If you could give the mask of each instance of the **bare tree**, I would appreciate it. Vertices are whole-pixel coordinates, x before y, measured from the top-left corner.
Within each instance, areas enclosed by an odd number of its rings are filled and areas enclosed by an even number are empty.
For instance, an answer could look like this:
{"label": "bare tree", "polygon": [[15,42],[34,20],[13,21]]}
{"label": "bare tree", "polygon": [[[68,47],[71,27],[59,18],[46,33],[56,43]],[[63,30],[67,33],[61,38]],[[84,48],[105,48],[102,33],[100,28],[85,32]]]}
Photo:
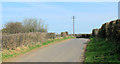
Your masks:
{"label": "bare tree", "polygon": [[2,30],[3,33],[11,34],[18,33],[22,33],[25,32],[23,33],[34,32],[47,32],[47,25],[45,24],[44,23],[41,19],[39,20],[38,20],[34,18],[32,19],[24,19],[22,23],[18,22],[11,22],[7,23],[3,29]]}
{"label": "bare tree", "polygon": [[[23,25],[25,29],[24,28],[25,32],[47,32],[47,28],[46,30],[47,27],[46,24],[45,25],[41,19],[40,20],[34,19],[24,19],[23,24]],[[46,26],[46,27],[45,27],[45,26]]]}

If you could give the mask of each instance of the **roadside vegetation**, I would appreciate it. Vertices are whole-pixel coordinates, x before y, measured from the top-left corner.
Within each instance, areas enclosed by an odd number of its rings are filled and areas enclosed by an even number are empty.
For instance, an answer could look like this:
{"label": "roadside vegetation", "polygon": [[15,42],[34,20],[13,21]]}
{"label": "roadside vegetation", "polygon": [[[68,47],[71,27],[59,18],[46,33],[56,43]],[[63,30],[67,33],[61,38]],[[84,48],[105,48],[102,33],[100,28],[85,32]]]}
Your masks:
{"label": "roadside vegetation", "polygon": [[11,21],[5,24],[2,30],[1,30],[3,34],[10,34],[23,33],[36,32],[47,32],[47,24],[44,23],[41,19],[39,20],[35,18],[27,18],[29,19],[24,19],[24,20],[20,22],[16,21],[17,22]]}
{"label": "roadside vegetation", "polygon": [[120,64],[120,53],[117,53],[116,48],[117,50],[117,46],[114,44],[115,43],[110,40],[100,39],[94,38],[90,38],[91,41],[89,42],[87,48],[86,49],[85,58],[85,62],[86,64],[89,63],[102,62],[114,62],[118,63],[119,62]]}
{"label": "roadside vegetation", "polygon": [[58,35],[54,33],[48,33],[48,29],[47,24],[45,24],[41,19],[31,18],[27,18],[29,19],[24,19],[24,20],[20,22],[16,21],[17,22],[12,21],[7,23],[4,25],[2,31],[1,29],[2,33],[2,61],[4,61],[17,56],[21,55],[30,51],[34,49],[39,48],[42,46],[48,45],[48,44],[57,42],[72,38],[75,38],[72,36],[68,35],[68,32],[64,32],[63,34],[58,34]]}
{"label": "roadside vegetation", "polygon": [[6,50],[2,51],[2,60],[4,61],[11,58],[21,55],[30,51],[34,49],[41,48],[39,47],[43,46],[53,43],[62,41],[67,39],[76,38],[72,36],[70,36],[66,37],[60,38],[48,40],[47,41],[42,43],[43,44],[33,44],[32,46],[22,47],[21,48],[19,47],[15,50]]}
{"label": "roadside vegetation", "polygon": [[[2,35],[1,34],[0,36],[2,36],[2,61],[3,60],[13,57],[20,55],[29,51],[35,48],[41,47],[42,45],[40,43],[38,44],[35,43],[30,46],[27,45],[29,44],[32,42],[37,42],[39,41],[38,38],[40,39],[40,37],[37,37],[41,34],[37,35],[36,35],[39,31],[39,33],[46,32],[47,32],[47,24],[44,23],[41,19],[31,18],[25,18],[24,20],[20,22],[21,21],[10,21],[4,25],[2,29],[0,30],[2,33]],[[26,45],[20,46],[22,42],[25,43],[27,43],[28,44],[25,46]],[[14,49],[8,49],[13,47],[18,47]],[[43,35],[42,37],[41,35],[41,40],[44,39]],[[32,38],[32,37],[36,37],[37,38]],[[31,40],[33,39],[34,41]],[[26,42],[28,42],[30,43],[28,43]],[[26,38],[26,41],[25,40]]]}

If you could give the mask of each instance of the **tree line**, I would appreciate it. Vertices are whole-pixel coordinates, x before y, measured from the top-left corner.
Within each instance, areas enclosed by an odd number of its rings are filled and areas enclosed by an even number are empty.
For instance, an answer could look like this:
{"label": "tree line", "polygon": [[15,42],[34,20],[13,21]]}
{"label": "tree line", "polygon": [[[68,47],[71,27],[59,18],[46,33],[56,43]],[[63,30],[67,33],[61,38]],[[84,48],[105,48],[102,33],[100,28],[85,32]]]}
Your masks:
{"label": "tree line", "polygon": [[25,19],[21,22],[10,22],[6,23],[1,31],[3,31],[1,32],[5,34],[9,34],[22,33],[35,32],[47,32],[47,24],[43,24],[45,23],[40,19],[33,18],[31,19],[32,18],[26,19],[28,18]]}

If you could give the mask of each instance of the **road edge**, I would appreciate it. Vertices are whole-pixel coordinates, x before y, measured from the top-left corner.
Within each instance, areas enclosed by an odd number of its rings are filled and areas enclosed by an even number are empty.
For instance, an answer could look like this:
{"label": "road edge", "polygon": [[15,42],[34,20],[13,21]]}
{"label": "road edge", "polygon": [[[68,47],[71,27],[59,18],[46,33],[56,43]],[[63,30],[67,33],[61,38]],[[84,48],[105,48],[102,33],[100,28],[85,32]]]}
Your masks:
{"label": "road edge", "polygon": [[88,39],[85,46],[84,47],[82,53],[83,51],[82,55],[81,64],[84,64],[85,58],[85,53],[87,49],[86,49],[88,45],[88,44],[90,41],[90,39]]}
{"label": "road edge", "polygon": [[36,48],[32,50],[20,55],[12,58],[7,59],[1,62],[8,62],[12,60],[13,59],[17,59],[15,58],[20,57],[26,55],[39,49],[41,49],[49,46],[54,45],[58,43],[63,43],[72,39],[75,39],[73,38],[69,38],[69,39],[58,41],[51,43],[47,45],[42,46],[38,48]]}

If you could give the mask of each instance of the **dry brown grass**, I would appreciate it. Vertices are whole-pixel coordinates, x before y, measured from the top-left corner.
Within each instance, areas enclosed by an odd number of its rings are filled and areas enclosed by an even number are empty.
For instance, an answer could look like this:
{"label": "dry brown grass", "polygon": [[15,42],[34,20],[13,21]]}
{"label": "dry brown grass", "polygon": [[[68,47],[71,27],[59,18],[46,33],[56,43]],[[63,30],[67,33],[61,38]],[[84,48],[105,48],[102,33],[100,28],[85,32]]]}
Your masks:
{"label": "dry brown grass", "polygon": [[18,47],[31,45],[39,42],[40,44],[40,42],[44,42],[47,38],[46,34],[48,33],[35,32],[33,33],[21,33],[17,34],[3,35],[2,38],[2,49],[16,49]]}

